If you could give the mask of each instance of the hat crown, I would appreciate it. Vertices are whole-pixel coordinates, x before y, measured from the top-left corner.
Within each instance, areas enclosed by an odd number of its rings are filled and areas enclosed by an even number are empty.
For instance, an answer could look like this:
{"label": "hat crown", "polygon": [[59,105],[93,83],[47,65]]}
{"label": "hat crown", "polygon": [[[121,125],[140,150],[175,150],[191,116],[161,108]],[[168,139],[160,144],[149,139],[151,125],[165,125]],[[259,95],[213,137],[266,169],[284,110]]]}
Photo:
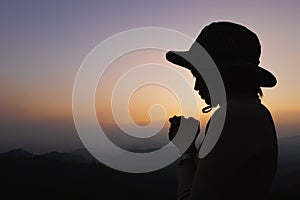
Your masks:
{"label": "hat crown", "polygon": [[189,58],[198,55],[199,51],[199,44],[207,51],[215,63],[221,74],[230,76],[231,77],[241,77],[241,82],[247,81],[243,77],[249,76],[251,81],[249,83],[253,81],[261,87],[272,87],[276,85],[277,81],[275,76],[270,72],[257,65],[261,62],[259,60],[261,53],[261,46],[257,35],[245,27],[241,25],[230,22],[213,22],[203,29],[196,40],[188,51],[168,51],[166,55],[167,60],[175,64],[197,72],[199,67],[204,68],[209,66],[203,66],[199,65],[195,66],[190,62]]}
{"label": "hat crown", "polygon": [[254,65],[258,65],[260,61],[259,60],[261,53],[261,46],[257,35],[245,27],[241,25],[230,22],[214,22],[205,27],[201,32],[196,40],[210,55],[217,63],[219,61],[224,62],[225,59],[231,61],[235,63],[240,62],[241,64],[246,63],[250,63]]}

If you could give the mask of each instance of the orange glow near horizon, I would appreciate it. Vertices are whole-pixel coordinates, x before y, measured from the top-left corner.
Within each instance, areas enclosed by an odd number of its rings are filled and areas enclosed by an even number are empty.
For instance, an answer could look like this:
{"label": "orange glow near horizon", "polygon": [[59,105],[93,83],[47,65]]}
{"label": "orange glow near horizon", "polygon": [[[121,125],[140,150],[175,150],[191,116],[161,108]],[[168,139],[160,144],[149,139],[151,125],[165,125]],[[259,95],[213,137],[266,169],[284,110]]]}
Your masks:
{"label": "orange glow near horizon", "polygon": [[[1,90],[5,93],[1,97],[2,106],[1,111],[2,115],[6,118],[14,118],[22,120],[38,120],[36,121],[51,119],[72,119],[72,114],[71,95],[72,81],[74,81],[74,74],[69,74],[66,78],[70,83],[54,90],[48,90],[46,93],[41,91],[38,87],[27,92],[15,86],[9,88],[2,83]],[[115,61],[106,71],[99,83],[95,98],[96,102],[96,112],[102,116],[98,120],[105,124],[112,124],[114,121],[111,112],[111,104],[110,99],[114,85],[123,74],[133,67],[146,63],[155,62],[169,65],[183,75],[193,88],[194,79],[189,71],[166,62],[164,58],[164,52],[160,50],[150,50],[148,49],[127,54]],[[148,85],[138,89],[130,98],[130,106],[129,108],[130,114],[135,123],[142,125],[150,124],[149,110],[153,104],[161,104],[166,110],[167,119],[163,119],[159,116],[153,116],[153,120],[167,120],[175,114],[180,115],[180,107],[175,96],[166,89],[155,85]],[[278,84],[275,88],[269,89],[263,89],[264,94],[262,101],[270,110],[273,115],[275,122],[281,125],[287,125],[298,126],[298,121],[297,119],[300,114],[300,106],[294,102],[300,99],[300,94],[285,86],[286,80],[280,76],[278,79]],[[207,122],[209,115],[199,113],[191,112],[191,116]],[[204,107],[204,102],[198,97],[200,108]],[[288,98],[292,93],[296,98]],[[198,96],[196,92],[194,96]]]}
{"label": "orange glow near horizon", "polygon": [[[64,119],[72,119],[72,89],[75,76],[75,72],[70,73],[60,74],[58,79],[47,82],[38,84],[32,80],[29,82],[24,83],[19,80],[15,83],[11,85],[10,78],[4,77],[1,81],[1,90],[3,95],[1,95],[1,117],[7,119],[30,120],[34,121]],[[271,70],[278,79],[278,83],[273,89],[263,88],[264,95],[262,99],[263,104],[269,108],[277,125],[299,127],[298,118],[300,115],[300,92],[294,91],[299,69],[296,67],[298,62],[297,49],[293,49],[294,53],[285,61],[280,61],[283,63],[276,63],[272,52],[268,51],[263,51],[262,62],[262,66],[274,66]],[[96,111],[99,117],[99,121],[104,124],[113,124],[114,120],[111,111],[111,97],[113,89],[120,77],[134,67],[147,63],[158,63],[172,67],[182,75],[193,89],[194,80],[189,70],[181,68],[166,61],[164,57],[165,52],[161,50],[146,49],[135,51],[122,56],[110,65],[104,74],[100,81],[95,95]],[[160,116],[152,116],[154,121],[167,120],[175,114],[180,115],[180,106],[175,96],[165,88],[154,85],[148,85],[138,89],[129,99],[129,108],[130,114],[134,122],[140,125],[145,125],[150,123],[149,109],[155,104],[161,104],[166,111],[166,120]],[[204,125],[209,116],[192,110],[190,116],[201,120],[201,124]],[[195,95],[201,108],[205,107],[204,103],[195,91]],[[267,40],[263,45],[264,49],[268,48],[271,44]],[[290,71],[281,71],[285,69],[278,65],[289,66]]]}
{"label": "orange glow near horizon", "polygon": [[[96,107],[100,122],[109,124],[114,122],[111,109],[111,98],[113,89],[120,77],[134,67],[147,63],[155,63],[168,64],[164,59],[165,52],[160,50],[147,49],[131,52],[121,57],[113,63],[109,67],[105,72],[99,83],[96,95]],[[125,97],[119,100],[121,105],[128,100],[129,102],[129,109],[130,115],[133,121],[138,124],[143,125],[149,124],[151,120],[149,114],[151,107],[156,104],[162,106],[165,111],[166,119],[154,114],[152,117],[152,121],[157,121],[166,120],[174,115],[181,115],[180,101],[179,103],[174,93],[173,95],[170,90],[154,83],[154,84],[143,85],[136,90],[130,97]],[[175,66],[174,69],[181,73],[189,84],[193,87],[193,78],[189,71]],[[198,113],[194,111],[191,111],[191,116],[195,118],[199,118]],[[203,104],[198,96],[195,91],[195,98],[197,98],[199,104]],[[175,83],[174,87],[178,87],[180,83]]]}
{"label": "orange glow near horizon", "polygon": [[[193,88],[194,79],[188,70],[179,67],[169,63],[166,63],[164,59],[164,52],[156,50],[149,50],[145,50],[132,52],[123,56],[113,63],[106,71],[99,84],[96,95],[96,107],[99,120],[101,124],[114,124],[114,120],[112,115],[110,97],[111,97],[113,88],[119,78],[130,69],[143,63],[154,62],[166,64],[172,67],[183,75]],[[129,109],[130,115],[134,122],[139,125],[144,126],[150,123],[151,121],[149,114],[149,110],[153,104],[159,104],[163,106],[166,112],[166,118],[164,119],[159,116],[153,115],[152,121],[166,121],[174,115],[181,115],[180,105],[175,96],[165,88],[155,85],[146,85],[135,91],[129,99]],[[282,87],[279,80],[279,85],[271,89],[263,89],[264,95],[262,98],[262,102],[268,107],[273,115],[274,120],[277,126],[287,124],[294,127],[299,125],[295,117],[300,114],[300,110],[295,107],[287,107],[285,98],[276,94],[276,89]],[[190,116],[200,120],[203,129],[211,114],[196,113],[192,111]],[[200,106],[201,110],[205,105],[196,92],[194,92]],[[129,97],[125,97],[120,101],[124,101]]]}

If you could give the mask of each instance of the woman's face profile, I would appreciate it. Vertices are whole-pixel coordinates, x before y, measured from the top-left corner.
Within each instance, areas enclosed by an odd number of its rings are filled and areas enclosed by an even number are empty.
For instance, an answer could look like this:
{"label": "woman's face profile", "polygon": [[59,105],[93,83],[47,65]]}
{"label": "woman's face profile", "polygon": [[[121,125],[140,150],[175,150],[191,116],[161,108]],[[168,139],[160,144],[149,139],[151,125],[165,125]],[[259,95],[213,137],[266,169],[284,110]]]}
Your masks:
{"label": "woman's face profile", "polygon": [[199,73],[191,71],[193,75],[195,78],[195,83],[194,90],[197,91],[198,91],[199,96],[204,100],[206,104],[210,105],[211,101],[210,102],[210,97],[208,89],[206,84],[203,78]]}

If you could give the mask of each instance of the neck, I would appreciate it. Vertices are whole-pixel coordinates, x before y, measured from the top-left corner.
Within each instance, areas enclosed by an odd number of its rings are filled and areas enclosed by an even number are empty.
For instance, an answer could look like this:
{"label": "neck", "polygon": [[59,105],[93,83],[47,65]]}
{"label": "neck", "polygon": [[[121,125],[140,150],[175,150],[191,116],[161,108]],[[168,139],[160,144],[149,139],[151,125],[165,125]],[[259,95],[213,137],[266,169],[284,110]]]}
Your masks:
{"label": "neck", "polygon": [[227,94],[227,101],[234,99],[239,99],[237,100],[241,99],[239,100],[246,99],[258,99],[259,101],[259,96],[256,94],[249,94],[245,93],[247,94]]}

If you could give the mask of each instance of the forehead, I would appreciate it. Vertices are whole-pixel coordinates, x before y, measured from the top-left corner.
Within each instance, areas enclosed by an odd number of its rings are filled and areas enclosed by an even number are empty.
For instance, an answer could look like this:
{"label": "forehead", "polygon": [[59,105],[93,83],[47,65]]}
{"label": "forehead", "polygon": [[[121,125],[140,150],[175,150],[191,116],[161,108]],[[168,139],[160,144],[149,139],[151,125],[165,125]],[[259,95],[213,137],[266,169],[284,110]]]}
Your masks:
{"label": "forehead", "polygon": [[[212,74],[210,73],[215,73],[214,70],[209,69],[211,68],[206,68],[204,67],[199,70],[199,71],[195,68],[190,69],[190,71],[194,77],[203,79],[204,76],[208,75],[208,76]],[[222,77],[222,74],[221,75]]]}
{"label": "forehead", "polygon": [[196,79],[196,82],[203,84],[204,83],[205,85],[205,81],[203,77],[198,71],[194,70],[190,70],[192,74]]}
{"label": "forehead", "polygon": [[201,76],[199,72],[197,71],[195,70],[197,69],[191,69],[190,71],[194,77],[200,77]]}

